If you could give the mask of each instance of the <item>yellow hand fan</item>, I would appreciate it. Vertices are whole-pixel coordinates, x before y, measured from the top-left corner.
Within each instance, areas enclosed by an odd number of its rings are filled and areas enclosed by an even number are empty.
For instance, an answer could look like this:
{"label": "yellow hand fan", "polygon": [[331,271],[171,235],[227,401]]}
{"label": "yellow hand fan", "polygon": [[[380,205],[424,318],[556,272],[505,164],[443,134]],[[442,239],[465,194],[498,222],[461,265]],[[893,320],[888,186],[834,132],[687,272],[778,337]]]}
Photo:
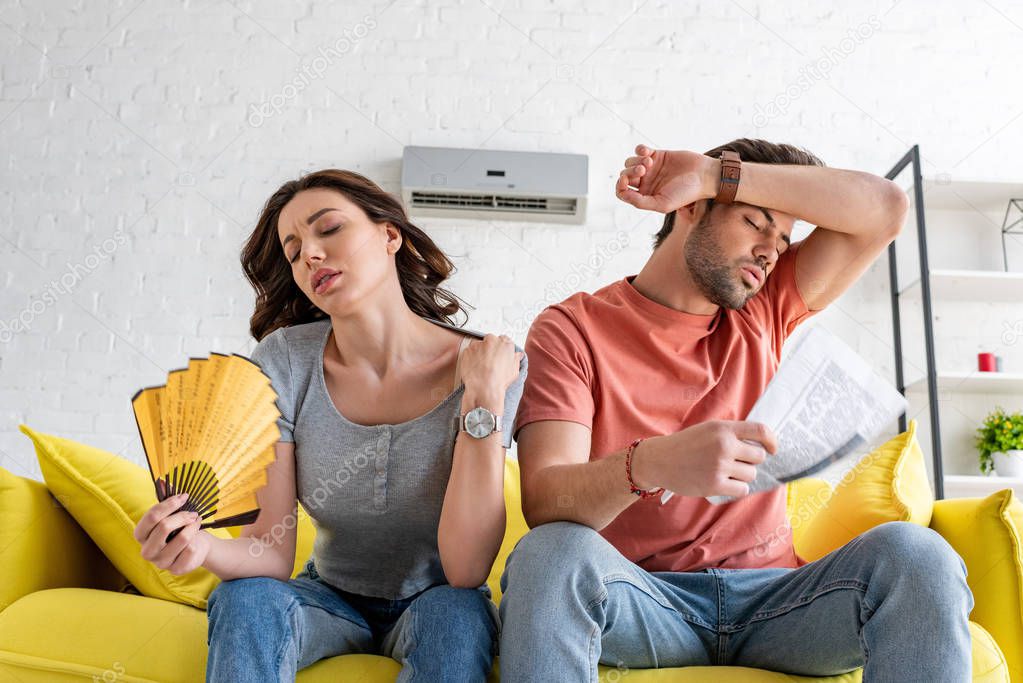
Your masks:
{"label": "yellow hand fan", "polygon": [[275,445],[281,436],[276,422],[280,416],[271,382],[256,363],[243,356],[213,353],[207,358],[190,358],[188,367],[170,371],[166,385],[143,388],[130,399],[159,502],[185,491],[189,497],[180,510],[196,511],[202,519],[201,528],[246,525],[255,521],[259,513],[256,494],[267,482],[266,468],[275,460]]}

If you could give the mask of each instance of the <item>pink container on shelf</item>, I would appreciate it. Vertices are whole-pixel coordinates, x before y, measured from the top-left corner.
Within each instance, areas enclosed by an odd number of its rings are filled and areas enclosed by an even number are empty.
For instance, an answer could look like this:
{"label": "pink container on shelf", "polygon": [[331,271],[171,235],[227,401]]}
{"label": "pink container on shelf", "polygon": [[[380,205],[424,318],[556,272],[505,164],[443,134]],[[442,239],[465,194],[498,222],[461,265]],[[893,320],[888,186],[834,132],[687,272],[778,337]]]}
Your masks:
{"label": "pink container on shelf", "polygon": [[997,372],[995,355],[992,353],[986,352],[978,353],[978,370],[984,372]]}

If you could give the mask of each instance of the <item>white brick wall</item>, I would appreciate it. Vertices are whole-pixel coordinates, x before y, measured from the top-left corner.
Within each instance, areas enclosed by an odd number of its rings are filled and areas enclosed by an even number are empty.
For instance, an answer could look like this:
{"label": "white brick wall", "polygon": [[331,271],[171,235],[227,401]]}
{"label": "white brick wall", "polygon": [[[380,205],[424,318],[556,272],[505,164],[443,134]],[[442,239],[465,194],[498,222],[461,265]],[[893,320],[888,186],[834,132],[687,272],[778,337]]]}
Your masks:
{"label": "white brick wall", "polygon": [[[590,154],[590,216],[585,228],[446,220],[421,221],[460,267],[450,285],[473,305],[473,327],[512,333],[521,344],[530,318],[546,304],[638,271],[660,220],[615,201],[611,189],[622,159],[636,143],[701,150],[743,134],[805,145],[836,166],[883,172],[913,143],[921,143],[926,172],[1021,181],[1023,130],[1019,84],[1021,3],[894,2],[832,3],[741,0],[731,3],[510,0],[280,3],[276,2],[88,3],[0,0],[0,259],[0,323],[26,320],[29,328],[0,338],[0,466],[39,478],[30,444],[15,428],[20,423],[113,450],[142,462],[129,400],[136,388],[164,381],[166,371],[210,350],[247,352],[252,295],[238,265],[238,250],[267,195],[284,180],[326,165],[357,169],[397,192],[402,144],[416,144],[579,152]],[[888,373],[892,368],[886,265],[882,259],[857,287],[818,319]],[[942,326],[957,364],[968,365],[978,346],[995,347],[1005,310],[962,326]],[[1018,349],[1002,349],[1007,370],[1023,371]],[[593,256],[609,244],[621,244],[610,259]]]}

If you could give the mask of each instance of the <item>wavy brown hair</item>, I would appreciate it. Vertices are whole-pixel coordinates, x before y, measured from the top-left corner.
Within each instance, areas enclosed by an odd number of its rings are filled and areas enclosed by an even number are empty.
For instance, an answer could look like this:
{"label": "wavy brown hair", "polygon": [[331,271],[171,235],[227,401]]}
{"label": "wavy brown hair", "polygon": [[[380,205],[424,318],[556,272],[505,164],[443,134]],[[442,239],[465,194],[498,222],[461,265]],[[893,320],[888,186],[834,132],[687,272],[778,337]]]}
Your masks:
{"label": "wavy brown hair", "polygon": [[279,328],[325,319],[328,315],[313,304],[294,280],[291,268],[278,238],[277,229],[280,213],[290,200],[301,191],[314,188],[325,188],[337,191],[363,210],[373,223],[390,223],[401,232],[403,242],[395,256],[400,285],[407,306],[419,316],[454,324],[453,317],[460,312],[465,314],[462,300],[439,285],[455,271],[454,265],[429,236],[409,220],[400,201],[363,175],[346,170],[324,169],[284,183],[267,201],[253,231],[242,248],[241,263],[246,276],[256,293],[255,309],[250,319],[250,332],[257,341]]}

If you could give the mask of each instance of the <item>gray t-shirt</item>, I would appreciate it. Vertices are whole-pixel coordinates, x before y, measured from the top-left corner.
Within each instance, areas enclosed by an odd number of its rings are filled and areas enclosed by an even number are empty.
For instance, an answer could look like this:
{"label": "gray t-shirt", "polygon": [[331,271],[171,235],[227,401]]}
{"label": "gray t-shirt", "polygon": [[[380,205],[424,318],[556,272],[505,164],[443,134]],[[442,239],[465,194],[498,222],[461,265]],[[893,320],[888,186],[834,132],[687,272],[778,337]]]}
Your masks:
{"label": "gray t-shirt", "polygon": [[[324,350],[332,327],[329,317],[315,322],[278,329],[261,340],[250,357],[271,379],[282,418],[278,421],[282,441],[295,443],[297,495],[317,528],[313,556],[317,572],[330,584],[350,593],[393,599],[409,597],[433,585],[446,583],[437,545],[437,529],[451,466],[464,385],[460,383],[446,398],[428,412],[403,424],[366,426],[353,423],[340,414],[327,391],[323,368]],[[506,449],[511,445],[515,417],[529,363],[523,356],[519,374],[506,393],[501,438]],[[484,334],[430,320],[434,323],[479,339]]]}

